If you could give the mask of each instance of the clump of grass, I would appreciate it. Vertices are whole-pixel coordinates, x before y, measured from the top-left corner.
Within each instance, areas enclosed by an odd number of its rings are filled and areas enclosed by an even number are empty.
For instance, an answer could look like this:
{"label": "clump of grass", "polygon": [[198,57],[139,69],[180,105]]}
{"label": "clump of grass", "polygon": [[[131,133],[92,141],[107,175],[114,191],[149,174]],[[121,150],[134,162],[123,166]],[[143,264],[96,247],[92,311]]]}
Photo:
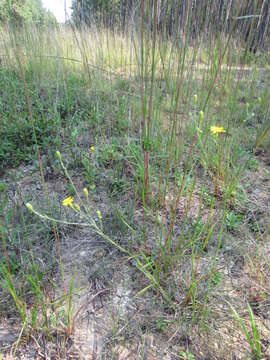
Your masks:
{"label": "clump of grass", "polygon": [[253,312],[249,304],[247,304],[248,311],[249,321],[250,322],[251,334],[247,327],[243,318],[241,318],[237,311],[236,311],[234,307],[231,306],[231,307],[234,317],[238,324],[250,347],[252,354],[255,358],[256,359],[262,359],[263,356],[261,348],[261,342],[259,332],[255,321]]}

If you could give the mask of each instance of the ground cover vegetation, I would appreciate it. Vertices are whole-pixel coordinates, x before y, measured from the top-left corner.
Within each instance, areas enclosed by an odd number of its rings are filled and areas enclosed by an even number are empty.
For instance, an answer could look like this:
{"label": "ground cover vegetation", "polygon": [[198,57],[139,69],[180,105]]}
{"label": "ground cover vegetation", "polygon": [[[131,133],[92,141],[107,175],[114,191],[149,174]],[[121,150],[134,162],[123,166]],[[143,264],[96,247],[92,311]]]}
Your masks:
{"label": "ground cover vegetation", "polygon": [[0,348],[2,358],[105,359],[264,359],[270,358],[269,247],[270,217],[270,122],[269,1],[83,1],[75,0],[71,19],[64,25],[38,24],[24,20],[7,22],[2,20],[0,50],[0,223],[1,242],[0,265]]}

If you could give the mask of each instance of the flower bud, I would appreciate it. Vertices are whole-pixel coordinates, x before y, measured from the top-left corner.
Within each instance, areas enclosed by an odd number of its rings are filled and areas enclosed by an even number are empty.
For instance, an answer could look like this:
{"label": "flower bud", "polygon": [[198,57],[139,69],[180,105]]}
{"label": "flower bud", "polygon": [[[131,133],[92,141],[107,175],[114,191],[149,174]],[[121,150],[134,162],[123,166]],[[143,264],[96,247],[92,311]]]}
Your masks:
{"label": "flower bud", "polygon": [[204,118],[204,112],[201,110],[199,113],[199,121],[203,120]]}
{"label": "flower bud", "polygon": [[56,156],[61,162],[61,155],[60,151],[57,150],[56,152]]}
{"label": "flower bud", "polygon": [[26,203],[26,207],[29,211],[33,212],[34,211],[33,207],[31,203]]}
{"label": "flower bud", "polygon": [[102,218],[101,212],[98,210],[97,209],[96,213],[99,220],[103,219]]}
{"label": "flower bud", "polygon": [[84,188],[83,191],[86,198],[88,198],[89,195],[88,190],[87,188]]}

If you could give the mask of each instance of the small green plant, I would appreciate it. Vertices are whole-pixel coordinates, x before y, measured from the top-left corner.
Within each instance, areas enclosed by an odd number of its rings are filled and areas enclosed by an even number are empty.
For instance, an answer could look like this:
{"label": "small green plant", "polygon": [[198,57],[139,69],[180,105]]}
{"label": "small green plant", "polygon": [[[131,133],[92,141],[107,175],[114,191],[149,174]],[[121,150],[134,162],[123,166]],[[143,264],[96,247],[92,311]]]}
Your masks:
{"label": "small green plant", "polygon": [[248,224],[249,229],[254,233],[259,233],[261,230],[260,224],[258,223],[257,219],[252,217],[252,218],[249,219]]}
{"label": "small green plant", "polygon": [[210,206],[213,200],[213,195],[212,197],[208,190],[204,187],[202,187],[201,192],[203,200],[207,206]]}
{"label": "small green plant", "polygon": [[247,168],[252,171],[256,172],[258,170],[259,164],[258,160],[256,158],[252,157],[247,161]]}
{"label": "small green plant", "polygon": [[179,353],[181,359],[186,360],[195,360],[195,356],[188,350],[184,351],[181,351],[180,354]]}
{"label": "small green plant", "polygon": [[8,186],[5,182],[0,182],[0,193],[3,193],[7,190]]}
{"label": "small green plant", "polygon": [[125,180],[120,178],[113,178],[110,185],[109,190],[110,190],[110,194],[113,198],[114,197],[118,195],[122,195],[121,194],[125,193],[127,186],[127,184]]}
{"label": "small green plant", "polygon": [[211,275],[211,282],[213,286],[219,286],[221,284],[222,280],[222,275],[221,273],[217,271],[215,272],[213,271]]}
{"label": "small green plant", "polygon": [[233,231],[237,230],[237,229],[242,222],[242,215],[238,214],[236,214],[232,211],[230,211],[226,213],[226,223],[228,230]]}
{"label": "small green plant", "polygon": [[156,328],[164,333],[167,329],[168,325],[168,323],[162,319],[157,319],[156,322]]}

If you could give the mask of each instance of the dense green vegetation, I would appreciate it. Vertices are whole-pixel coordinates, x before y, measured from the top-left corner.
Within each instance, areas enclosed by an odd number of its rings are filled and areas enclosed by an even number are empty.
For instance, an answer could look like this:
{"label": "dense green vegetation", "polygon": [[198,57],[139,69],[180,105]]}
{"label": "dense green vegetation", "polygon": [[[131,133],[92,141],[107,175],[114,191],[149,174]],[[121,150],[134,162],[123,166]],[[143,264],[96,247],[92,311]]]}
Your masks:
{"label": "dense green vegetation", "polygon": [[40,24],[45,24],[49,23],[54,24],[56,23],[56,19],[52,13],[44,9],[42,5],[42,0],[0,0],[0,23],[7,23],[12,22],[18,25],[27,22],[34,22]]}
{"label": "dense green vegetation", "polygon": [[[234,21],[234,12],[226,19],[226,1],[198,2],[200,7],[220,4],[221,13],[214,7],[211,17],[195,16],[197,10],[182,2],[161,2],[159,11],[177,12],[181,3],[187,23],[174,32],[158,23],[158,2],[137,2],[137,17],[125,18],[125,30],[107,19],[123,19],[124,2],[90,2],[96,19],[86,27],[73,23],[57,27],[26,24],[21,27],[6,24],[1,27],[0,64],[0,232],[1,241],[0,264],[0,335],[0,354],[21,358],[88,359],[90,355],[97,359],[264,359],[269,355],[270,287],[269,283],[270,183],[270,113],[269,94],[270,69],[267,31],[254,54],[254,28],[258,26],[256,17],[245,18],[253,4],[267,12],[267,2],[248,2],[249,8]],[[240,47],[238,41],[244,29],[250,32]],[[181,17],[172,14],[173,28]],[[79,21],[74,9],[73,20]],[[219,32],[212,31],[219,23]]]}

